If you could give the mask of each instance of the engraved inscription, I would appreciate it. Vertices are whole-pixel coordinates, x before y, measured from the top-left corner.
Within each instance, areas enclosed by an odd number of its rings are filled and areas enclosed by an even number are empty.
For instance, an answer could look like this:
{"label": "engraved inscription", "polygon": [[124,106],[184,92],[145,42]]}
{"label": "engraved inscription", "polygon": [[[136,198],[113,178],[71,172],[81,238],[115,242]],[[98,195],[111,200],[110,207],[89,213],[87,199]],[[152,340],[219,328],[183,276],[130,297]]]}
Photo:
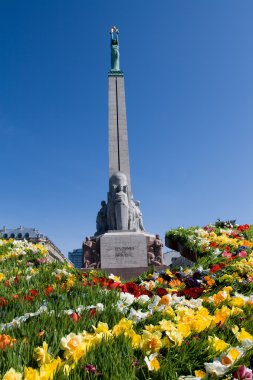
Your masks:
{"label": "engraved inscription", "polygon": [[115,247],[115,257],[118,258],[123,257],[121,258],[126,257],[133,257],[133,254],[135,247]]}
{"label": "engraved inscription", "polygon": [[128,268],[147,267],[147,244],[146,237],[137,233],[126,234],[124,233],[110,233],[104,234],[101,238],[101,268]]}

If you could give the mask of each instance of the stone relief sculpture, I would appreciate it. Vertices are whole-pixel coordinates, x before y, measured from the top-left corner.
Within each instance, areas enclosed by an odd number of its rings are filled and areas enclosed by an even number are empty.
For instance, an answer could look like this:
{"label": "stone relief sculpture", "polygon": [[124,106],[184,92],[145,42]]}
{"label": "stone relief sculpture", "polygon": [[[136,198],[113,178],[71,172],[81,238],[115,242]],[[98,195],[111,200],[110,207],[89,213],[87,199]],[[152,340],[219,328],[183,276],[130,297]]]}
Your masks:
{"label": "stone relief sculpture", "polygon": [[161,240],[159,235],[157,234],[155,237],[154,241],[149,245],[148,250],[148,264],[151,265],[159,266],[163,265],[163,254],[162,250],[163,244]]}
{"label": "stone relief sculpture", "polygon": [[91,240],[91,238],[90,237],[86,237],[84,242],[83,243],[82,247],[83,249],[83,268],[99,268],[100,266],[100,257],[99,248],[95,240]]}

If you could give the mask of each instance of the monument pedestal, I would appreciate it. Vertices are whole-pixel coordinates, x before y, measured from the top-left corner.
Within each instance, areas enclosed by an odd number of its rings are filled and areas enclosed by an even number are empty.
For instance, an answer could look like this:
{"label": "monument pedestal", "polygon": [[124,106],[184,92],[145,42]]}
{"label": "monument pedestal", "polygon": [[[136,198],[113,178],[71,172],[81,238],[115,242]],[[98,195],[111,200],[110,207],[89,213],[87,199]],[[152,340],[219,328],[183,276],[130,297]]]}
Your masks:
{"label": "monument pedestal", "polygon": [[96,257],[101,257],[98,261],[99,265],[91,260],[91,265],[87,267],[82,268],[82,270],[88,272],[94,269],[101,269],[109,274],[112,273],[121,277],[121,279],[128,280],[136,277],[147,271],[150,266],[152,265],[154,269],[158,271],[165,270],[167,266],[154,263],[154,264],[150,264],[148,258],[152,247],[156,238],[155,236],[144,232],[126,231],[110,231],[99,236],[91,238],[91,240],[97,248]]}
{"label": "monument pedestal", "polygon": [[148,234],[143,232],[119,231],[111,231],[106,233],[100,237],[100,245],[101,265],[101,269],[108,268],[114,269],[125,268],[144,268],[148,267],[148,259],[147,255],[148,251],[148,243],[154,236]]}

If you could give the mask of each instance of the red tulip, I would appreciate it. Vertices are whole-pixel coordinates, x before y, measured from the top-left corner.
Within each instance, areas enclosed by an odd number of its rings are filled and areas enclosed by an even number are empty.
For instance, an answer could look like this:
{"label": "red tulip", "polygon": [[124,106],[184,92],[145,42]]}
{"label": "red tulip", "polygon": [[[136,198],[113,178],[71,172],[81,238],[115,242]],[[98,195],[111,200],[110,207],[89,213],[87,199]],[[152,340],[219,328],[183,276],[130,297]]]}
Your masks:
{"label": "red tulip", "polygon": [[73,322],[76,322],[74,323],[78,322],[78,321],[81,317],[75,312],[73,313],[72,313],[70,317],[72,318]]}
{"label": "red tulip", "polygon": [[52,286],[48,286],[45,290],[45,294],[48,296],[52,291],[53,293],[53,287]]}

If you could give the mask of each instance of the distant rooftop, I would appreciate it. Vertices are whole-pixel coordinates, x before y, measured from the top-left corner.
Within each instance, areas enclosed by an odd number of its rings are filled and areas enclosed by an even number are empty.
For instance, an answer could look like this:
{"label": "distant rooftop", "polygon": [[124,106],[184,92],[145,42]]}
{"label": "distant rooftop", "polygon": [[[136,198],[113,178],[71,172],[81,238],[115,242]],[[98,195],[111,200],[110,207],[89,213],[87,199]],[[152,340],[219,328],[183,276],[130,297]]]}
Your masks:
{"label": "distant rooftop", "polygon": [[5,238],[3,239],[12,238],[18,239],[31,238],[43,238],[44,236],[40,231],[34,228],[24,227],[21,226],[17,228],[12,229],[6,228],[4,225],[2,229],[0,229],[0,237]]}

